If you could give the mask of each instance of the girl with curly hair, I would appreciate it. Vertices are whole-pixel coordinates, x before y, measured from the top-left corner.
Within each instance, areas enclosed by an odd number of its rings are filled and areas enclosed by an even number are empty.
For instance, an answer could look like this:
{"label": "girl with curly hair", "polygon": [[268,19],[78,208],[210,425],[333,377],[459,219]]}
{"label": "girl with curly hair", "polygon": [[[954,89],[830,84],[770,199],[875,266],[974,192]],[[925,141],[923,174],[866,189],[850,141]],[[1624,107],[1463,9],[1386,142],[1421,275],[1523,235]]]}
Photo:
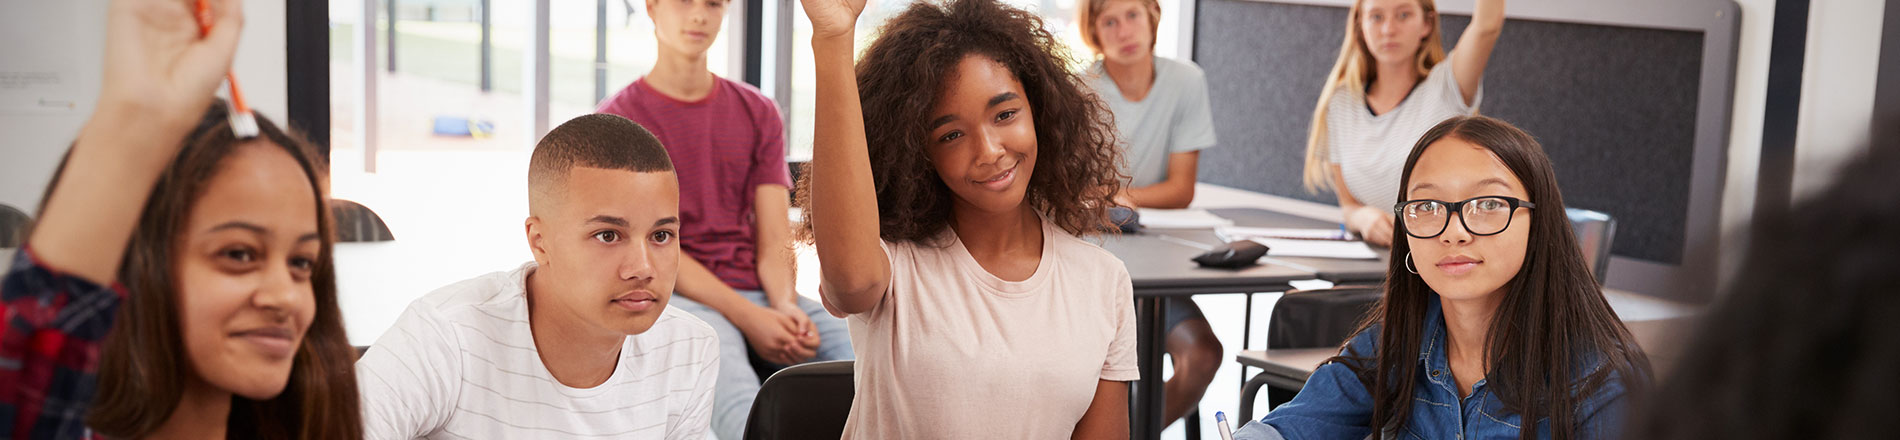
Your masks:
{"label": "girl with curly hair", "polygon": [[1062,47],[1034,14],[986,0],[916,3],[886,24],[851,74],[854,26],[865,0],[802,0],[813,24],[818,90],[814,161],[800,183],[806,231],[821,259],[823,303],[833,314],[848,317],[856,361],[855,398],[843,438],[1103,438],[1127,436],[1127,382],[1137,378],[1131,283],[1124,264],[1113,255],[1077,237],[1108,226],[1106,210],[1121,181],[1114,130],[1106,111],[1061,59]]}

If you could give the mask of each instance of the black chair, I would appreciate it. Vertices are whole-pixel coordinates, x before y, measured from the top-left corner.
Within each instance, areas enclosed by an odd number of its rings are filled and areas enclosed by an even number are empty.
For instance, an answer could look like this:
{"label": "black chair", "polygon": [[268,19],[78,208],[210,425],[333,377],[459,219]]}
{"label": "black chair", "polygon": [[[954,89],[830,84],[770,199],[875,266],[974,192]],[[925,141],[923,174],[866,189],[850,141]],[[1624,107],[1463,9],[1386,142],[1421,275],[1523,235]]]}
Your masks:
{"label": "black chair", "polygon": [[0,248],[17,248],[22,246],[26,238],[26,230],[32,221],[31,217],[18,209],[8,205],[0,204]]}
{"label": "black chair", "polygon": [[[1269,321],[1267,349],[1323,348],[1340,346],[1353,335],[1366,315],[1370,313],[1383,294],[1382,289],[1375,286],[1344,286],[1326,289],[1287,292],[1274,306]],[[1267,375],[1262,373],[1244,382],[1242,390],[1241,420],[1251,419],[1255,394],[1263,387],[1267,387],[1268,410],[1291,400],[1300,389],[1278,386],[1268,386]]]}
{"label": "black chair", "polygon": [[342,199],[331,199],[331,210],[336,223],[337,242],[363,242],[390,241],[395,239],[384,221],[372,210],[356,202]]}
{"label": "black chair", "polygon": [[1605,284],[1616,226],[1616,221],[1606,213],[1578,208],[1566,208],[1566,214],[1573,226],[1583,255],[1587,265],[1600,285]]}
{"label": "black chair", "polygon": [[769,439],[812,439],[841,437],[852,403],[854,391],[853,360],[841,360],[800,364],[779,370],[763,383],[751,409],[743,437],[748,440]]}

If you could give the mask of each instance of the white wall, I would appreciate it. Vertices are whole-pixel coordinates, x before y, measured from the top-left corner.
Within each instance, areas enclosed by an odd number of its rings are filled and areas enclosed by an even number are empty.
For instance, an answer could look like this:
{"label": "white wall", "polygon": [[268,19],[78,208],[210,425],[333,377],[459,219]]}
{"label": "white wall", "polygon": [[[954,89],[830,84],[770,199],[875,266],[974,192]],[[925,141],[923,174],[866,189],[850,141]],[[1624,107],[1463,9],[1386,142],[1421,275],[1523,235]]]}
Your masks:
{"label": "white wall", "polygon": [[[35,215],[44,187],[67,148],[94,107],[98,92],[104,43],[106,0],[0,0],[0,40],[9,42],[0,46],[0,72],[43,71],[50,67],[74,73],[67,81],[77,92],[69,96],[76,106],[68,110],[26,109],[0,102],[0,202]],[[251,107],[281,125],[287,121],[285,2],[277,0],[250,0],[245,2],[246,25],[233,69]]]}
{"label": "white wall", "polygon": [[[36,213],[40,195],[55,166],[93,107],[100,79],[105,4],[103,0],[66,2],[0,2],[0,40],[10,42],[0,46],[0,72],[55,72],[65,75],[60,81],[73,92],[33,93],[29,96],[7,93],[7,102],[0,102],[0,202],[30,213]],[[74,103],[68,110],[39,107],[30,104],[42,97]]]}
{"label": "white wall", "polygon": [[1865,150],[1871,129],[1885,2],[1874,0],[1816,0],[1811,4],[1809,32],[1807,43],[1792,195],[1798,199],[1824,189],[1833,179],[1836,170],[1844,161]]}
{"label": "white wall", "polygon": [[1728,291],[1727,285],[1741,261],[1739,250],[1747,247],[1745,229],[1754,208],[1765,103],[1768,66],[1775,0],[1735,0],[1742,11],[1738,45],[1730,138],[1730,148],[1723,197],[1723,210],[1721,218],[1722,243],[1718,291]]}
{"label": "white wall", "polygon": [[[1873,0],[1815,0],[1810,4],[1808,35],[1796,145],[1794,193],[1797,198],[1825,187],[1842,161],[1863,150],[1871,122],[1884,2]],[[1746,230],[1754,208],[1758,175],[1775,0],[1735,0],[1743,10],[1740,36],[1723,215],[1722,281],[1731,279],[1747,244]]]}

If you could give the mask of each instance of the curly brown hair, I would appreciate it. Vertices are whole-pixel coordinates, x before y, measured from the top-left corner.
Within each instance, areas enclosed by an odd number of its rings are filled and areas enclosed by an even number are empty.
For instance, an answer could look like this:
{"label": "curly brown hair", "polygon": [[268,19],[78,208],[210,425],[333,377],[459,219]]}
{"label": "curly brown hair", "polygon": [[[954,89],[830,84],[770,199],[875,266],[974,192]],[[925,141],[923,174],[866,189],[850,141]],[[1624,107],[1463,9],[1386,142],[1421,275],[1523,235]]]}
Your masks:
{"label": "curly brown hair", "polygon": [[[1119,170],[1120,153],[1110,113],[1083,80],[1065,64],[1068,51],[1035,14],[990,0],[952,0],[945,2],[917,2],[885,24],[855,67],[879,212],[880,236],[885,241],[926,243],[948,226],[954,195],[937,175],[926,154],[930,115],[959,63],[968,55],[983,55],[1007,68],[1022,85],[1033,112],[1039,159],[1023,201],[1055,225],[1074,235],[1095,234],[1109,224],[1107,210],[1124,177]],[[797,205],[804,209],[800,239],[811,239],[810,173],[804,173],[797,184]]]}

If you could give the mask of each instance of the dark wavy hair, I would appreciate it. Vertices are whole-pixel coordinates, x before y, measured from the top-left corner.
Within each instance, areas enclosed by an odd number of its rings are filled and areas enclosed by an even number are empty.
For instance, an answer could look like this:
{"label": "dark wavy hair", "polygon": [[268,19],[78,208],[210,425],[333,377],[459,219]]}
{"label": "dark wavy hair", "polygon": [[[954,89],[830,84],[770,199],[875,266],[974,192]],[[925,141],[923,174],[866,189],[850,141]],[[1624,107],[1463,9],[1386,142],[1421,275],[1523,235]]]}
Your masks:
{"label": "dark wavy hair", "polygon": [[[1536,421],[1548,416],[1553,440],[1578,438],[1576,410],[1580,401],[1614,378],[1623,382],[1628,395],[1639,395],[1650,378],[1650,362],[1606,300],[1583,258],[1565,211],[1553,166],[1539,144],[1527,133],[1500,120],[1479,116],[1450,118],[1429,130],[1413,147],[1402,170],[1401,195],[1425,149],[1443,138],[1459,138],[1491,151],[1523,182],[1529,199],[1538,205],[1531,212],[1526,253],[1522,267],[1511,280],[1488,331],[1484,361],[1490,370],[1486,377],[1507,411],[1522,417],[1520,438],[1536,438]],[[1436,294],[1419,275],[1405,268],[1409,247],[1402,216],[1397,216],[1393,232],[1394,239],[1382,298],[1360,329],[1379,332],[1376,357],[1360,357],[1358,352],[1331,358],[1351,368],[1373,397],[1371,426],[1380,431],[1401,429],[1412,408],[1425,313]],[[1592,371],[1575,371],[1578,366],[1597,365]]]}
{"label": "dark wavy hair", "polygon": [[1900,396],[1900,294],[1900,190],[1900,119],[1889,119],[1875,126],[1872,146],[1842,166],[1828,189],[1786,208],[1767,213],[1754,220],[1744,262],[1653,396],[1637,404],[1626,439],[1846,439],[1891,438]]}
{"label": "dark wavy hair", "polygon": [[[207,183],[223,166],[224,161],[248,140],[234,137],[224,102],[214,102],[184,141],[184,146],[154,184],[120,266],[118,278],[128,292],[100,352],[97,391],[86,419],[88,427],[110,438],[146,437],[170,418],[183,394],[184,378],[193,372],[186,357],[177,302],[176,249],[192,208],[203,195]],[[302,135],[283,130],[261,115],[256,115],[259,139],[289,154],[302,170],[314,194],[321,248],[310,277],[317,311],[294,357],[291,374],[284,390],[273,399],[253,400],[234,394],[226,425],[229,438],[278,439],[361,439],[362,420],[354,369],[355,351],[347,339],[338,302],[333,261],[334,226],[327,200],[327,162]],[[46,190],[51,193],[66,168],[64,160]]]}
{"label": "dark wavy hair", "polygon": [[[866,49],[856,69],[879,215],[880,235],[885,241],[925,243],[947,227],[954,195],[938,176],[926,156],[931,110],[943,96],[943,85],[954,75],[961,60],[970,55],[986,56],[1008,69],[1023,86],[1034,120],[1039,160],[1028,184],[1024,202],[1061,229],[1076,235],[1095,233],[1109,224],[1107,209],[1121,184],[1120,153],[1110,112],[1076,73],[1067,68],[1065,46],[1045,29],[1038,15],[990,0],[951,0],[943,3],[917,2],[885,24],[874,42]],[[800,238],[811,239],[810,173],[804,173],[797,184],[804,219]]]}

